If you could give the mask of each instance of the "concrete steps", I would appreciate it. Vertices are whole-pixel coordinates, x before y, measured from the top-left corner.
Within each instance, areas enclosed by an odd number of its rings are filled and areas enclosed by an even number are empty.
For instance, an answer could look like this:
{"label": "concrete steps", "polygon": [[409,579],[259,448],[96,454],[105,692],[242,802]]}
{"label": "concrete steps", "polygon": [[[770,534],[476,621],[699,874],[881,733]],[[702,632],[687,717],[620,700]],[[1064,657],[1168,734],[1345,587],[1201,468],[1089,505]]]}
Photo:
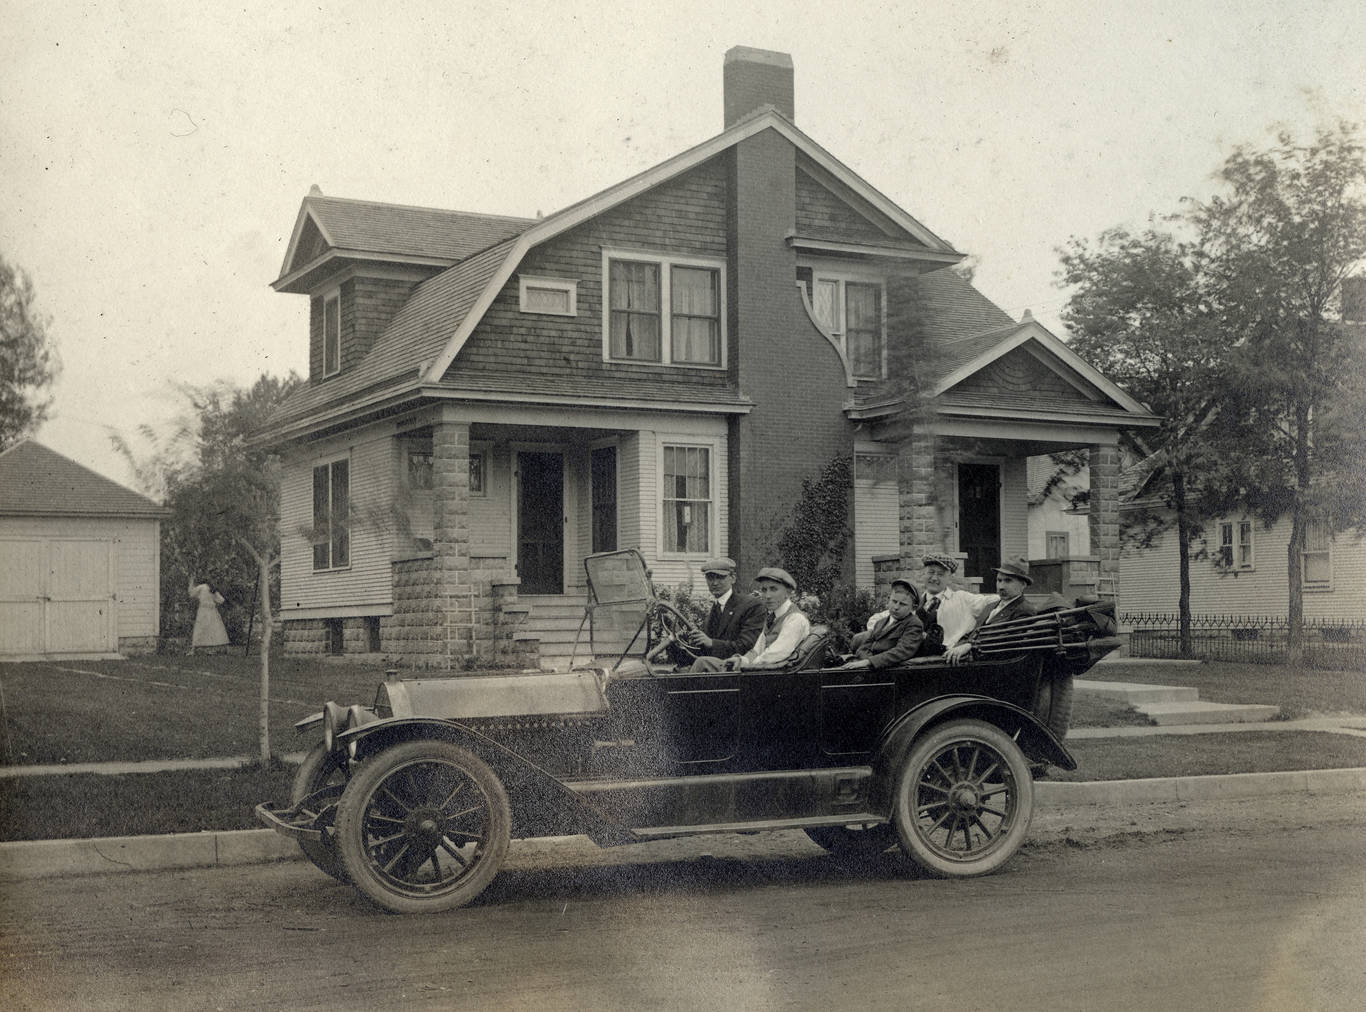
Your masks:
{"label": "concrete steps", "polygon": [[1200,701],[1198,690],[1191,687],[1088,680],[1076,680],[1075,690],[1129,703],[1160,726],[1207,724],[1256,723],[1272,720],[1278,712],[1278,707],[1261,704],[1229,704]]}
{"label": "concrete steps", "polygon": [[[513,636],[519,640],[535,639],[539,645],[540,667],[546,670],[567,670],[572,662],[575,667],[593,663],[596,659],[590,649],[589,626],[583,623],[586,595],[579,594],[559,596],[520,596],[518,605],[529,607],[528,617]],[[597,660],[614,661],[624,648],[632,630],[622,635],[612,635],[599,623],[593,639],[598,651]],[[575,636],[579,636],[578,651],[574,652]]]}

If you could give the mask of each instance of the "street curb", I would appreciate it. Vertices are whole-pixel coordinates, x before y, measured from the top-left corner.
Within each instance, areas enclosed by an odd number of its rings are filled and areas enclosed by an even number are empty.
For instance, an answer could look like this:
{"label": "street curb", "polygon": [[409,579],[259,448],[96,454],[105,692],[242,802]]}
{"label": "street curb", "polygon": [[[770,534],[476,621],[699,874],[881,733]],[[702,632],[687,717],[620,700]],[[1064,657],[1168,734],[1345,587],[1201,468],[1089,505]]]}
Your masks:
{"label": "street curb", "polygon": [[[303,859],[295,841],[268,829],[181,834],[0,843],[0,882],[50,877],[256,864]],[[1366,790],[1366,768],[1342,768],[1336,769],[1071,783],[1051,781],[1036,782],[1036,805],[1045,810],[1091,807],[1111,807],[1154,802],[1196,802],[1291,794],[1339,794]]]}

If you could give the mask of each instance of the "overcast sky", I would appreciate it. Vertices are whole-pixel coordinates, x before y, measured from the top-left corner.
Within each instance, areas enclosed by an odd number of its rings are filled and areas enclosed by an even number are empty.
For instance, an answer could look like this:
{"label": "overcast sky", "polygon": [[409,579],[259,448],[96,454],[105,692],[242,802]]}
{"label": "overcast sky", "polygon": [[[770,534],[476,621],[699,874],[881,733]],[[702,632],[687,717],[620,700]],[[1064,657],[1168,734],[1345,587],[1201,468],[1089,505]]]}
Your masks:
{"label": "overcast sky", "polygon": [[1060,336],[1056,246],[1177,208],[1180,198],[1209,194],[1212,173],[1236,144],[1267,144],[1276,126],[1306,135],[1317,124],[1366,118],[1366,5],[1359,0],[1193,0],[841,3],[706,0],[656,12],[654,6],[526,0],[511,4],[440,0],[183,4],[183,0],[87,3],[7,3],[0,43],[0,253],[30,272],[64,364],[52,416],[37,438],[115,480],[130,481],[106,434],[164,422],[174,409],[170,383],[249,382],[262,372],[307,371],[307,298],[272,292],[301,200],[315,182],[329,195],[521,216],[553,211],[651,166],[722,130],[722,55],[735,44],[790,52],[795,64],[796,122],[807,134],[957,248],[977,258],[977,287],[1016,318],[1027,308]]}

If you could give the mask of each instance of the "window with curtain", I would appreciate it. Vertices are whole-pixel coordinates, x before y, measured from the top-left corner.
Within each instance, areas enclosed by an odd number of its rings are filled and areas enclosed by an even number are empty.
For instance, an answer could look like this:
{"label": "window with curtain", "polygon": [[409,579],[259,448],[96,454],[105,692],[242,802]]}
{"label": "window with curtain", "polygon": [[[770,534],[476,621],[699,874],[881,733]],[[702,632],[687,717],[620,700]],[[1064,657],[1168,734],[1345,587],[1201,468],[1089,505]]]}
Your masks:
{"label": "window with curtain", "polygon": [[712,486],[710,468],[710,448],[666,444],[663,449],[662,550],[667,553],[703,554],[710,551],[709,535],[712,506]]}
{"label": "window with curtain", "polygon": [[854,377],[858,379],[879,379],[883,376],[884,318],[882,282],[822,273],[819,268],[798,267],[798,279],[806,289],[810,299],[812,316],[819,325],[832,336],[844,351]]}
{"label": "window with curtain", "polygon": [[671,333],[672,361],[678,363],[720,365],[720,322],[719,273],[716,269],[674,266],[671,271]]}
{"label": "window with curtain", "polygon": [[349,460],[342,459],[315,466],[313,470],[313,570],[344,568],[349,565]]}
{"label": "window with curtain", "polygon": [[1226,568],[1241,570],[1253,570],[1253,543],[1252,522],[1244,520],[1236,522],[1220,522],[1219,527],[1220,546],[1219,551],[1219,563]]}
{"label": "window with curtain", "polygon": [[656,362],[661,360],[660,273],[658,264],[636,261],[612,260],[610,266],[610,357],[618,360]]}
{"label": "window with curtain", "polygon": [[1305,589],[1330,589],[1332,580],[1331,553],[1331,535],[1327,525],[1321,522],[1311,521],[1306,526],[1302,560],[1302,584]]}

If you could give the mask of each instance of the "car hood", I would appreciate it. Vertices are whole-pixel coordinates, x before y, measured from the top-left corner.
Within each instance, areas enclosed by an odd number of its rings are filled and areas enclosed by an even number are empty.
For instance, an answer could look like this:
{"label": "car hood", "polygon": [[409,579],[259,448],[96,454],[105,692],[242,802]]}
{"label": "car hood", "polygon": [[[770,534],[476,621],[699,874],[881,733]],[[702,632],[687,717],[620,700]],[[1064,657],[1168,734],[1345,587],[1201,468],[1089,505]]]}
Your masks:
{"label": "car hood", "polygon": [[526,673],[460,676],[428,679],[386,681],[383,687],[394,717],[435,717],[449,719],[475,719],[496,717],[598,714],[608,710],[599,675],[590,669],[565,673]]}

